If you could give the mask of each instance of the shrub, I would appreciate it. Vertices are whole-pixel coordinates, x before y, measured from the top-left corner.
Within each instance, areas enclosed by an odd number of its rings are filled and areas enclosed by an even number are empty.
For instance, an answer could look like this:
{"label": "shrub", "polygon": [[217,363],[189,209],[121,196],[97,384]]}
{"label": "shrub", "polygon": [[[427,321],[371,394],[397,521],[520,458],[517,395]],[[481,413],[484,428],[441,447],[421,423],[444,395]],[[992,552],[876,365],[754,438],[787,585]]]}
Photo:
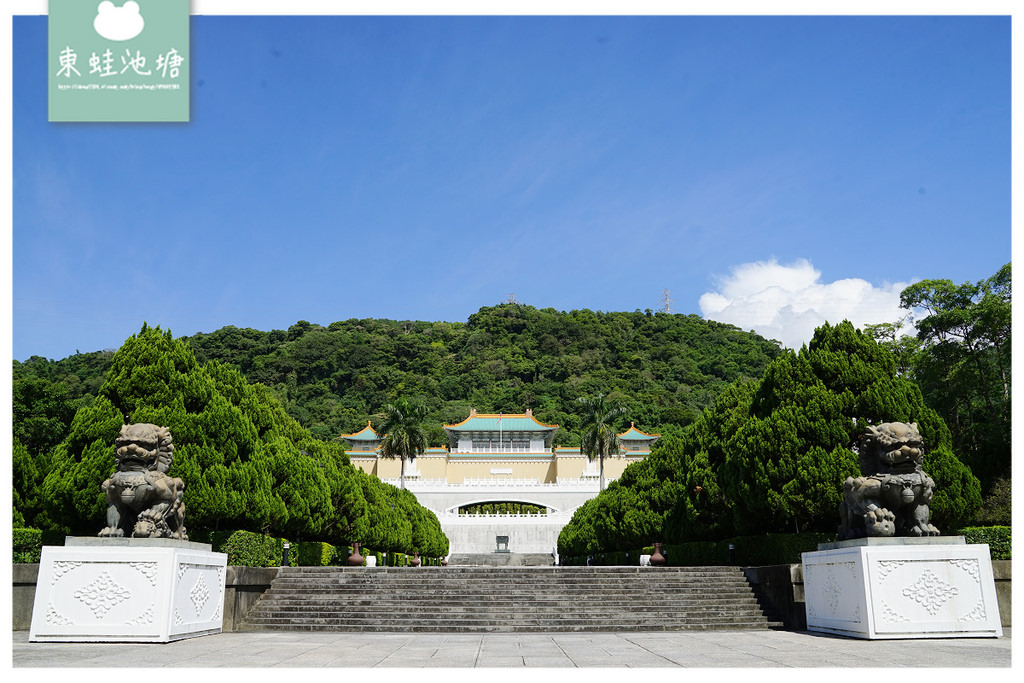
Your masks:
{"label": "shrub", "polygon": [[[222,552],[228,555],[227,565],[262,567],[281,566],[283,557],[283,544],[286,540],[246,531],[215,531],[208,534],[208,541],[216,552]],[[297,558],[298,554],[293,547],[290,556],[290,566],[297,566]]]}
{"label": "shrub", "polygon": [[[836,533],[805,532],[798,534],[769,534],[733,537],[716,541],[695,541],[677,544],[663,544],[662,551],[669,566],[710,566],[731,564],[729,545],[734,544],[735,564],[739,566],[760,566],[801,562],[801,553],[816,550],[819,543],[836,541]],[[630,553],[630,557],[641,554],[653,554],[654,546],[647,546]]]}
{"label": "shrub", "polygon": [[696,541],[687,543],[663,545],[662,553],[666,558],[666,565],[673,566],[728,565],[728,547],[726,542]]}
{"label": "shrub", "polygon": [[728,543],[735,544],[736,564],[744,566],[761,566],[779,564],[800,563],[802,552],[816,551],[819,543],[832,542],[836,540],[836,533],[810,532],[797,534],[773,534],[737,537],[722,541],[720,545],[724,545],[726,555],[728,559]]}
{"label": "shrub", "polygon": [[984,499],[982,508],[975,516],[973,523],[978,526],[998,526],[1011,524],[1012,518],[1012,486],[1010,477],[1005,477],[996,480],[988,494]]}
{"label": "shrub", "polygon": [[343,562],[347,556],[344,552],[344,548],[336,548],[328,543],[316,541],[292,543],[291,550],[295,555],[297,564],[301,566],[328,566],[334,563],[336,552]]}
{"label": "shrub", "polygon": [[991,560],[1012,560],[1011,531],[1011,526],[992,526],[990,527],[967,527],[959,530],[959,534],[964,536],[967,543],[987,543],[990,548]]}
{"label": "shrub", "polygon": [[42,532],[37,529],[15,528],[12,532],[13,558],[13,563],[36,563],[40,562],[42,542]]}

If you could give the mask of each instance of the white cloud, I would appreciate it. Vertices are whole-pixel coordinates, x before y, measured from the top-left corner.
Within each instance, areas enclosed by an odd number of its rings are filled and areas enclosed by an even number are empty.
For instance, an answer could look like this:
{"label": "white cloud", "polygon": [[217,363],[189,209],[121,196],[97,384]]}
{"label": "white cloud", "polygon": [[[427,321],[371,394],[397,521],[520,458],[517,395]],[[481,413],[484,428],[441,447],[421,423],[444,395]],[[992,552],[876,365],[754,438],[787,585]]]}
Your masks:
{"label": "white cloud", "polygon": [[135,2],[130,0],[121,7],[116,7],[110,0],[105,0],[98,5],[98,12],[93,23],[94,28],[99,35],[109,40],[122,41],[132,39],[141,33],[144,27],[144,20],[140,13],[139,5]]}
{"label": "white cloud", "polygon": [[781,341],[784,346],[796,349],[811,339],[815,328],[826,322],[834,325],[848,319],[858,328],[871,324],[897,321],[907,313],[899,307],[901,291],[911,283],[896,282],[877,287],[862,279],[853,278],[824,283],[820,281],[821,274],[807,259],[800,259],[789,265],[781,265],[773,259],[766,262],[747,263],[732,267],[730,276],[719,279],[716,291],[704,293],[698,301],[704,318],[735,325],[745,330],[753,330],[764,337]]}

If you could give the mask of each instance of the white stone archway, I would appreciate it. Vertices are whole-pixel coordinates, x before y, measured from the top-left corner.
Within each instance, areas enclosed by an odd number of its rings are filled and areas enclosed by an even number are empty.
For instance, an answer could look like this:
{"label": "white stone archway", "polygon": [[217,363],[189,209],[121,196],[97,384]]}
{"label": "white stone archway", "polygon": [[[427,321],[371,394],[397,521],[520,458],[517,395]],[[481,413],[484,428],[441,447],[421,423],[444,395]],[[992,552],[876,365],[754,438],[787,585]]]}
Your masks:
{"label": "white stone archway", "polygon": [[[442,481],[406,481],[406,488],[415,495],[419,503],[435,513],[450,543],[449,554],[490,553],[496,550],[496,536],[505,536],[509,538],[508,550],[513,553],[555,553],[559,533],[570,520],[575,509],[598,494],[597,481],[566,485],[494,480],[475,483],[449,484]],[[459,508],[483,503],[512,501],[549,508],[549,513],[540,515],[459,515]]]}

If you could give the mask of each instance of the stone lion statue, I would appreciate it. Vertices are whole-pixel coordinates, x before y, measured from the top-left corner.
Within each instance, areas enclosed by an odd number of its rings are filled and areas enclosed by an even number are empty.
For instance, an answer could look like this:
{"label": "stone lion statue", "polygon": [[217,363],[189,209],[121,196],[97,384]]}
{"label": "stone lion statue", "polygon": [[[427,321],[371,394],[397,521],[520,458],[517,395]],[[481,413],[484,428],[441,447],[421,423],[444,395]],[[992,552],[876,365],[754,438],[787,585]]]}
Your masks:
{"label": "stone lion statue", "polygon": [[180,479],[167,476],[166,472],[172,464],[174,447],[170,431],[165,427],[144,423],[123,425],[115,443],[116,472],[102,484],[107,504],[107,525],[98,535],[102,537],[142,537],[187,539],[184,524],[185,507],[183,503],[184,482]]}
{"label": "stone lion statue", "polygon": [[921,470],[924,453],[924,444],[916,423],[893,422],[868,426],[866,433],[857,441],[862,477],[848,477],[844,483],[844,499],[840,507],[839,540],[864,537],[921,536],[937,536],[941,532],[929,522],[929,503],[934,492],[935,482]]}

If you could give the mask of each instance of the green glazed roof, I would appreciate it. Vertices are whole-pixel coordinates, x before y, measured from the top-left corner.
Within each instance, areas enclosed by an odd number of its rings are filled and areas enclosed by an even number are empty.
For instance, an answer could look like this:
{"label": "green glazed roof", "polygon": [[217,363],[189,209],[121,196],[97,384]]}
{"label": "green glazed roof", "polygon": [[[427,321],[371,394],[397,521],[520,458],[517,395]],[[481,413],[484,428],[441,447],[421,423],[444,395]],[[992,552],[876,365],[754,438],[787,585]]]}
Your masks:
{"label": "green glazed roof", "polygon": [[503,431],[507,432],[516,431],[527,431],[531,432],[546,431],[553,431],[558,429],[558,425],[544,425],[531,416],[520,414],[501,415],[491,414],[472,415],[462,422],[452,425],[444,425],[446,431],[464,432]]}
{"label": "green glazed roof", "polygon": [[349,440],[372,441],[378,441],[381,439],[372,428],[368,422],[367,426],[358,432],[351,434],[342,434],[341,438]]}
{"label": "green glazed roof", "polygon": [[632,423],[631,426],[626,432],[618,435],[620,440],[642,440],[647,441],[659,438],[661,434],[648,434],[636,429]]}

